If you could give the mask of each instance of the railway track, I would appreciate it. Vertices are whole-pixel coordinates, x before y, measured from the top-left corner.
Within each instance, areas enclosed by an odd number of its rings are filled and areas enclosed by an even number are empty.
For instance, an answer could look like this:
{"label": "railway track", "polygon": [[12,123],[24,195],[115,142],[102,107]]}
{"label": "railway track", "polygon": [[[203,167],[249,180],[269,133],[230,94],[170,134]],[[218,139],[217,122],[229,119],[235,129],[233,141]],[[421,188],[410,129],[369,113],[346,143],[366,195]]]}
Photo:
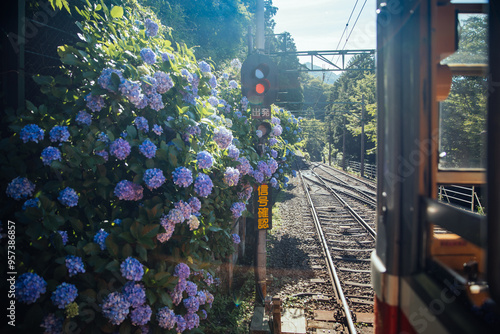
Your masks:
{"label": "railway track", "polygon": [[[342,312],[336,312],[337,321],[342,322],[349,333],[357,333],[355,323],[361,321],[357,318],[367,319],[373,315],[373,293],[370,282],[370,254],[375,245],[375,238],[374,221],[375,217],[374,206],[375,200],[365,193],[367,189],[362,189],[359,184],[352,185],[352,181],[338,176],[332,180],[333,172],[328,173],[322,168],[314,167],[322,172],[318,173],[312,169],[304,170],[299,174],[311,211],[318,236],[326,259],[327,269],[334,287],[336,301],[341,305]],[[318,174],[331,175],[327,179]]]}

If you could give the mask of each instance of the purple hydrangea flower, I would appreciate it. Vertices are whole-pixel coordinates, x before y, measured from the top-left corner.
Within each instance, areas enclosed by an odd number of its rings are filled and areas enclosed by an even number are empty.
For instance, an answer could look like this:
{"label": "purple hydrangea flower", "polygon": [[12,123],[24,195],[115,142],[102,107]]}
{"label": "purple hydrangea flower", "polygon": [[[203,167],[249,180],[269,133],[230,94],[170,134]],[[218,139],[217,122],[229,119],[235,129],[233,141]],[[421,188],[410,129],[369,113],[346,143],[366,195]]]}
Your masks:
{"label": "purple hydrangea flower", "polygon": [[184,222],[185,218],[183,212],[180,210],[176,208],[172,209],[171,209],[167,215],[162,216],[161,221],[162,226],[164,226],[167,224],[174,224],[172,225],[178,224]]}
{"label": "purple hydrangea flower", "polygon": [[44,318],[41,324],[40,323],[40,327],[45,328],[45,329],[44,333],[51,334],[58,334],[62,333],[64,319],[60,317],[56,317],[55,314],[51,313],[44,317]]}
{"label": "purple hydrangea flower", "polygon": [[150,65],[154,64],[156,61],[156,56],[154,52],[149,48],[145,48],[140,51],[140,53],[141,57],[145,63],[149,64]]}
{"label": "purple hydrangea flower", "polygon": [[163,174],[163,171],[159,169],[155,168],[151,169],[146,170],[143,176],[143,179],[146,184],[146,185],[150,190],[158,188],[165,183],[166,180]]}
{"label": "purple hydrangea flower", "polygon": [[129,153],[130,155],[131,149],[130,145],[125,139],[119,138],[118,138],[111,143],[110,148],[110,153],[118,159],[123,160],[128,157]]}
{"label": "purple hydrangea flower", "polygon": [[128,303],[133,307],[137,307],[146,303],[146,292],[144,287],[142,284],[132,281],[128,281],[123,287],[122,291],[123,295]]}
{"label": "purple hydrangea flower", "polygon": [[157,235],[157,239],[162,243],[163,243],[169,240],[173,234],[173,233],[175,229],[175,224],[165,220],[165,222],[161,224],[164,228],[166,232],[162,233],[160,233]]}
{"label": "purple hydrangea flower", "polygon": [[210,83],[211,88],[215,89],[216,88],[218,84],[217,83],[217,79],[215,75],[212,75],[209,80],[209,85]]}
{"label": "purple hydrangea flower", "polygon": [[279,136],[281,135],[283,130],[281,126],[282,125],[275,125],[272,130],[271,133],[272,136]]}
{"label": "purple hydrangea flower", "polygon": [[265,161],[259,161],[257,165],[258,172],[259,170],[263,175],[267,177],[271,177],[272,175],[272,173],[268,165]]}
{"label": "purple hydrangea flower", "polygon": [[197,63],[199,64],[198,65],[201,71],[202,72],[206,73],[210,73],[211,71],[210,65],[206,62],[205,61],[201,61]]}
{"label": "purple hydrangea flower", "polygon": [[157,85],[156,89],[159,94],[164,94],[174,86],[174,81],[170,78],[169,74],[159,71],[154,74],[154,78],[155,78],[157,82]]}
{"label": "purple hydrangea flower", "polygon": [[269,146],[273,146],[277,144],[278,142],[279,141],[275,138],[270,138],[269,141]]}
{"label": "purple hydrangea flower", "polygon": [[206,169],[210,169],[212,166],[214,162],[214,158],[213,157],[209,152],[205,151],[202,151],[197,154],[197,164],[199,168]]}
{"label": "purple hydrangea flower", "polygon": [[278,117],[272,116],[271,119],[271,123],[275,125],[279,125],[280,123],[280,119]]}
{"label": "purple hydrangea flower", "polygon": [[145,20],[146,34],[149,37],[154,37],[157,35],[159,27],[158,24],[151,20],[151,19],[148,18]]}
{"label": "purple hydrangea flower", "polygon": [[218,145],[221,149],[226,149],[231,143],[233,139],[233,137],[232,132],[223,126],[218,126],[214,131],[214,140]]}
{"label": "purple hydrangea flower", "polygon": [[199,316],[195,313],[187,313],[185,316],[184,314],[184,318],[186,322],[186,329],[189,330],[199,327],[200,320]]}
{"label": "purple hydrangea flower", "polygon": [[51,298],[54,304],[60,309],[64,309],[66,306],[74,301],[78,295],[78,291],[75,285],[64,282],[56,287],[55,291],[52,294]]}
{"label": "purple hydrangea flower", "polygon": [[111,88],[113,87],[112,74],[115,73],[119,78],[121,82],[123,79],[123,73],[119,70],[112,69],[110,68],[105,68],[101,73],[101,74],[97,80],[98,83],[102,88],[112,92],[113,91],[115,91]]}
{"label": "purple hydrangea flower", "polygon": [[149,130],[149,125],[147,119],[141,116],[135,118],[134,123],[138,130],[144,132],[148,132]]}
{"label": "purple hydrangea flower", "polygon": [[92,116],[88,113],[82,110],[78,112],[78,113],[75,120],[80,125],[84,125],[89,126],[92,122]]}
{"label": "purple hydrangea flower", "polygon": [[61,153],[59,149],[51,146],[48,146],[42,151],[41,155],[43,164],[49,166],[50,166],[52,162],[57,160],[61,162]]}
{"label": "purple hydrangea flower", "polygon": [[177,333],[181,333],[185,331],[187,329],[187,325],[186,321],[181,315],[177,315],[176,318],[176,322],[177,330],[176,328]]}
{"label": "purple hydrangea flower", "polygon": [[54,126],[49,133],[50,139],[53,142],[58,142],[56,141],[63,142],[68,141],[70,134],[67,126]]}
{"label": "purple hydrangea flower", "polygon": [[100,246],[101,250],[105,250],[106,248],[105,240],[109,234],[108,232],[101,228],[95,235],[94,238],[94,242],[98,244]]}
{"label": "purple hydrangea flower", "polygon": [[197,290],[197,286],[194,282],[188,281],[187,282],[186,288],[185,290],[188,295],[189,296],[193,297],[196,296]]}
{"label": "purple hydrangea flower", "polygon": [[154,157],[155,157],[157,148],[157,146],[148,139],[146,139],[139,147],[139,149],[140,153],[144,155],[146,158],[150,159]]}
{"label": "purple hydrangea flower", "polygon": [[142,264],[136,259],[132,257],[129,257],[123,261],[120,266],[120,270],[123,277],[129,280],[134,281],[139,281],[141,280],[143,275],[144,275],[144,270]]}
{"label": "purple hydrangea flower", "polygon": [[193,181],[192,172],[188,169],[185,167],[178,167],[172,172],[173,180],[174,184],[175,184],[180,187],[188,187]]}
{"label": "purple hydrangea flower", "polygon": [[164,108],[164,104],[162,99],[162,95],[157,93],[153,93],[148,97],[149,99],[149,106],[154,110],[158,111]]}
{"label": "purple hydrangea flower", "polygon": [[190,126],[186,129],[186,133],[188,133],[190,135],[200,135],[201,133],[201,129],[196,125],[192,126]]}
{"label": "purple hydrangea flower", "polygon": [[175,60],[175,56],[174,55],[167,52],[165,52],[161,54],[162,60],[164,62],[169,61],[173,61]]}
{"label": "purple hydrangea flower", "polygon": [[83,262],[81,258],[77,256],[69,255],[65,258],[65,263],[69,273],[70,278],[78,273],[85,273],[85,270]]}
{"label": "purple hydrangea flower", "polygon": [[261,172],[257,170],[256,169],[253,173],[253,176],[257,183],[262,183],[264,180],[264,174]]}
{"label": "purple hydrangea flower", "polygon": [[230,209],[233,215],[233,218],[237,218],[241,216],[243,211],[247,210],[246,209],[246,207],[245,203],[241,202],[236,202],[234,203],[233,203]]}
{"label": "purple hydrangea flower", "polygon": [[38,143],[39,139],[40,141],[44,139],[44,130],[41,129],[38,125],[32,124],[28,124],[21,129],[20,133],[20,137],[23,141],[25,143],[29,142],[27,141],[32,141]]}
{"label": "purple hydrangea flower", "polygon": [[227,167],[224,174],[224,182],[230,186],[234,186],[238,184],[240,174],[237,168]]}
{"label": "purple hydrangea flower", "polygon": [[45,293],[46,291],[47,284],[43,278],[38,275],[34,273],[25,273],[17,278],[15,285],[15,296],[18,301],[28,304],[32,304],[39,298],[41,294]]}
{"label": "purple hydrangea flower", "polygon": [[175,209],[179,210],[183,216],[183,221],[189,219],[191,215],[192,211],[192,210],[191,206],[187,203],[181,200],[181,201],[176,202],[174,205]]}
{"label": "purple hydrangea flower", "polygon": [[235,146],[234,145],[230,145],[228,148],[228,156],[233,159],[238,159],[239,157],[239,153],[240,153],[239,149]]}
{"label": "purple hydrangea flower", "polygon": [[215,97],[214,96],[210,96],[208,99],[208,103],[214,107],[215,107],[219,104],[219,100]]}
{"label": "purple hydrangea flower", "polygon": [[196,197],[191,197],[188,201],[188,203],[191,207],[193,213],[198,212],[201,208],[201,204],[200,200]]}
{"label": "purple hydrangea flower", "polygon": [[129,312],[130,303],[127,302],[123,294],[116,292],[112,292],[103,300],[103,304],[101,305],[102,313],[112,324],[117,325],[121,324],[125,319]]}
{"label": "purple hydrangea flower", "polygon": [[90,94],[86,95],[84,99],[85,99],[87,107],[94,112],[97,112],[101,110],[105,105],[105,103],[103,97],[98,95],[92,95],[92,93],[88,93]]}
{"label": "purple hydrangea flower", "polygon": [[236,89],[238,88],[238,84],[235,80],[231,80],[229,83],[229,87],[232,89]]}
{"label": "purple hydrangea flower", "polygon": [[143,305],[135,308],[130,312],[130,316],[132,324],[135,326],[139,326],[147,324],[150,320],[152,313],[151,307],[148,305]]}
{"label": "purple hydrangea flower", "polygon": [[241,240],[238,234],[232,234],[232,239],[234,244],[238,244],[242,241]]}
{"label": "purple hydrangea flower", "polygon": [[185,77],[188,83],[191,83],[193,80],[193,75],[186,69],[182,69],[181,71],[181,75]]}
{"label": "purple hydrangea flower", "polygon": [[195,191],[199,196],[203,197],[207,197],[212,191],[213,185],[212,181],[209,176],[203,173],[199,173],[198,177],[195,179],[194,184]]}
{"label": "purple hydrangea flower", "polygon": [[63,245],[66,245],[68,241],[68,235],[67,231],[57,231],[57,233],[61,236]]}
{"label": "purple hydrangea flower", "polygon": [[123,80],[119,86],[119,90],[121,94],[127,98],[130,102],[137,106],[141,101],[143,97],[143,96],[140,85],[138,83],[127,80]]}
{"label": "purple hydrangea flower", "polygon": [[6,195],[16,200],[24,199],[31,196],[35,189],[35,185],[30,181],[26,178],[17,177],[10,182],[7,187],[6,191]]}
{"label": "purple hydrangea flower", "polygon": [[121,200],[130,200],[137,201],[143,198],[143,188],[139,185],[127,180],[121,180],[116,186],[114,190],[114,194]]}
{"label": "purple hydrangea flower", "polygon": [[163,129],[160,125],[156,124],[154,124],[153,127],[152,131],[157,135],[159,136],[163,133]]}
{"label": "purple hydrangea flower", "polygon": [[60,191],[58,199],[63,205],[69,207],[73,207],[77,205],[79,197],[75,190],[69,187],[66,187],[66,188],[61,191]]}
{"label": "purple hydrangea flower", "polygon": [[156,92],[157,85],[157,81],[155,78],[148,75],[147,75],[142,78],[141,88],[143,93],[149,96],[154,93]]}
{"label": "purple hydrangea flower", "polygon": [[174,274],[172,274],[180,279],[188,279],[188,278],[190,274],[190,269],[188,265],[187,264],[180,262],[182,263],[177,264],[174,270]]}
{"label": "purple hydrangea flower", "polygon": [[171,329],[175,326],[176,322],[176,318],[175,315],[173,311],[167,307],[163,307],[158,310],[156,318],[157,318],[159,326],[162,328],[167,329]]}
{"label": "purple hydrangea flower", "polygon": [[243,157],[241,157],[236,160],[240,163],[240,164],[235,167],[240,171],[240,175],[246,175],[251,173],[252,169],[250,163],[247,158]]}
{"label": "purple hydrangea flower", "polygon": [[275,172],[278,168],[278,164],[272,157],[268,162],[268,166],[270,170],[271,174]]}
{"label": "purple hydrangea flower", "polygon": [[199,302],[199,305],[202,305],[206,303],[206,296],[204,292],[202,291],[198,291],[196,294],[196,296]]}
{"label": "purple hydrangea flower", "polygon": [[95,154],[102,157],[103,159],[104,157],[105,162],[107,162],[109,158],[109,155],[107,151],[106,150],[103,150],[99,151],[95,151]]}
{"label": "purple hydrangea flower", "polygon": [[201,314],[201,319],[203,320],[207,319],[208,315],[206,311],[207,310],[201,310],[202,316]]}

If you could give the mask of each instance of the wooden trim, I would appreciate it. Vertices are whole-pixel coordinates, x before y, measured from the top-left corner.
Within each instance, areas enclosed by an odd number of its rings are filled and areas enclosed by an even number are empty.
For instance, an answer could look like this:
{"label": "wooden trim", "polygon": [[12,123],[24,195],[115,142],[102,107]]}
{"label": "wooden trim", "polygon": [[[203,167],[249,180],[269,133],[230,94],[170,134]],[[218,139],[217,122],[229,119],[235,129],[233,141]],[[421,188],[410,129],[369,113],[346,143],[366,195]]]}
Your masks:
{"label": "wooden trim", "polygon": [[482,170],[464,171],[438,171],[437,176],[437,184],[457,184],[478,185],[486,183],[486,172]]}

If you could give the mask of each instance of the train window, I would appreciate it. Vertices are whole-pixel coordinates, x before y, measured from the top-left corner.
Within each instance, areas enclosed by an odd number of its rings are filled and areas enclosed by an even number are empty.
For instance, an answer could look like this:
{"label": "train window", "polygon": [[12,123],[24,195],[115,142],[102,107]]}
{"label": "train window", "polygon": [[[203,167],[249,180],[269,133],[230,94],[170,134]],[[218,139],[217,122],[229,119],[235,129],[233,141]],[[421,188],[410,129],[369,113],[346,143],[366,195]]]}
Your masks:
{"label": "train window", "polygon": [[487,17],[483,14],[458,14],[457,23],[458,48],[456,52],[443,60],[442,64],[447,64],[453,74],[451,89],[447,99],[440,103],[439,112],[440,116],[439,125],[439,170],[462,169],[480,169],[485,168],[486,160],[486,104],[488,87],[487,86]]}

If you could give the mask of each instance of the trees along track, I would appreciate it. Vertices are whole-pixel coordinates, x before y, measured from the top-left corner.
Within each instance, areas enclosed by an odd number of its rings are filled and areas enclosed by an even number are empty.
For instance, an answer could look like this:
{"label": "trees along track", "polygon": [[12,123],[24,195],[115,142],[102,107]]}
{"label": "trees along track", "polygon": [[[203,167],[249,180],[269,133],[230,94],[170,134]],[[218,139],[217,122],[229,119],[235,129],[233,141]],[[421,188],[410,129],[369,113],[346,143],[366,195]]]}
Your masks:
{"label": "trees along track", "polygon": [[[333,283],[337,300],[342,306],[346,325],[350,334],[356,333],[355,323],[356,319],[356,313],[373,313],[373,292],[370,282],[370,253],[374,249],[376,233],[374,229],[375,210],[368,208],[364,196],[357,196],[350,194],[348,199],[344,199],[328,184],[333,182],[326,181],[314,171],[310,169],[298,172],[310,207],[316,229],[325,255],[329,274]],[[347,181],[342,181],[345,185],[347,185]],[[332,201],[332,194],[336,200]]]}

